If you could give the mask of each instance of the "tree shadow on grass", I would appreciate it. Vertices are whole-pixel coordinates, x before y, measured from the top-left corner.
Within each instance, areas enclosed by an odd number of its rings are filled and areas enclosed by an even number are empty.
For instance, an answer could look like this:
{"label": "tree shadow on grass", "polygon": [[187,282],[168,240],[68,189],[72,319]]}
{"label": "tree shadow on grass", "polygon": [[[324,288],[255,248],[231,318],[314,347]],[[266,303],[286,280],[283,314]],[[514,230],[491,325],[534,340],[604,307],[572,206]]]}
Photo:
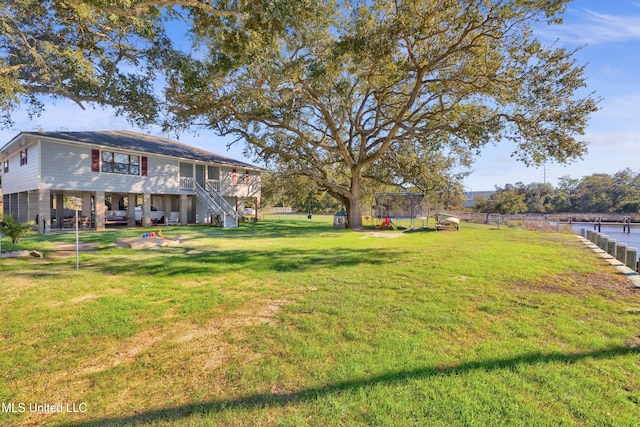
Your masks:
{"label": "tree shadow on grass", "polygon": [[640,347],[635,348],[618,346],[607,349],[570,354],[536,352],[505,359],[497,359],[465,363],[449,367],[427,367],[410,370],[395,371],[369,378],[350,380],[290,393],[259,393],[233,399],[221,399],[145,411],[135,415],[109,418],[104,418],[70,424],[72,426],[117,425],[143,424],[164,421],[176,421],[194,415],[239,410],[272,408],[318,400],[331,395],[383,385],[393,385],[408,380],[416,380],[436,376],[454,376],[474,371],[490,371],[516,368],[521,365],[537,365],[551,363],[573,364],[585,359],[609,359],[615,357],[640,354]]}
{"label": "tree shadow on grass", "polygon": [[349,267],[360,265],[377,265],[389,260],[390,255],[387,250],[368,249],[280,249],[272,251],[252,250],[212,250],[191,252],[190,248],[174,248],[171,252],[142,262],[136,258],[119,259],[116,266],[111,263],[103,265],[96,264],[91,268],[100,270],[104,273],[111,273],[115,267],[120,274],[128,272],[137,275],[145,275],[174,276],[178,275],[219,274],[242,271],[257,273],[272,272],[300,272],[318,269]]}
{"label": "tree shadow on grass", "polygon": [[260,239],[283,238],[298,238],[311,237],[330,236],[344,234],[353,232],[353,230],[337,229],[332,227],[332,223],[310,222],[292,220],[290,221],[260,221],[256,223],[249,223],[236,228],[221,229],[221,228],[203,227],[202,232],[209,235],[239,239]]}
{"label": "tree shadow on grass", "polygon": [[[339,248],[256,250],[250,249],[216,250],[202,250],[185,247],[175,247],[156,252],[150,257],[138,257],[135,251],[127,254],[105,256],[99,251],[81,254],[81,270],[86,271],[94,271],[103,274],[111,274],[115,272],[131,276],[170,277],[185,275],[218,275],[241,272],[252,273],[273,273],[300,272],[367,265],[379,265],[389,262],[390,256],[397,257],[402,253],[396,250],[393,255],[383,249],[367,249]],[[41,266],[37,269],[25,270],[19,267],[10,273],[15,277],[42,278],[52,279],[68,276],[75,272],[75,262],[71,258],[53,265]],[[68,268],[59,268],[61,262],[68,264]]]}

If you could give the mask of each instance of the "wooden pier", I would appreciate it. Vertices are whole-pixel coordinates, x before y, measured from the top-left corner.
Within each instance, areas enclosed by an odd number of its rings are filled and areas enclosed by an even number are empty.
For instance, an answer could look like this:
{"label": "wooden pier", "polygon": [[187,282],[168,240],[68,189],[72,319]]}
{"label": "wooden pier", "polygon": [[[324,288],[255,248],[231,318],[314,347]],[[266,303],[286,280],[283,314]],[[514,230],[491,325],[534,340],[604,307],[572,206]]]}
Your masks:
{"label": "wooden pier", "polygon": [[600,232],[603,225],[607,227],[621,227],[623,233],[631,233],[632,227],[640,227],[640,222],[635,218],[628,216],[611,215],[609,216],[602,216],[592,217],[576,216],[578,217],[571,216],[567,217],[564,221],[560,218],[558,218],[558,223],[563,224],[592,226],[594,230]]}

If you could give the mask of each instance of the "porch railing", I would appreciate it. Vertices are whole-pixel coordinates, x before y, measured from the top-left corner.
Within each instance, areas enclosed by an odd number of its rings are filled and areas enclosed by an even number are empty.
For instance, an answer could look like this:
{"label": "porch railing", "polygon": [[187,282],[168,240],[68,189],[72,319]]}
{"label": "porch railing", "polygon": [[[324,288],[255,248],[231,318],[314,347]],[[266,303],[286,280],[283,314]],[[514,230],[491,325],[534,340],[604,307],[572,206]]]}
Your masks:
{"label": "porch railing", "polygon": [[205,188],[212,188],[217,192],[219,192],[221,188],[220,181],[220,180],[207,179]]}
{"label": "porch railing", "polygon": [[220,219],[222,222],[223,227],[238,227],[238,216],[235,210],[220,194],[213,186],[207,185],[206,190],[200,186],[197,182],[194,182],[196,195],[200,201],[204,203],[210,213],[220,215]]}
{"label": "porch railing", "polygon": [[[196,180],[192,177],[180,177],[180,190],[195,190],[195,186]],[[212,188],[216,191],[219,192],[221,188],[220,180],[207,179],[205,184],[205,188]]]}
{"label": "porch railing", "polygon": [[183,190],[195,190],[195,185],[194,187],[195,182],[194,178],[190,177],[180,177],[180,189]]}

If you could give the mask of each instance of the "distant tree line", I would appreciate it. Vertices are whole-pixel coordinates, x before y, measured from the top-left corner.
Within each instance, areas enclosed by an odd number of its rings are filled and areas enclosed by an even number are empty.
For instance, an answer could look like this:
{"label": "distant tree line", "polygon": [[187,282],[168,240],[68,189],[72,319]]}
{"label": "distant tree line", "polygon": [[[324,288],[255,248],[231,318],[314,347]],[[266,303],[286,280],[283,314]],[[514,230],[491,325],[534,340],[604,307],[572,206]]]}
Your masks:
{"label": "distant tree line", "polygon": [[514,184],[508,184],[503,187],[496,187],[496,192],[489,197],[480,196],[474,199],[474,211],[506,214],[511,213],[559,213],[566,212],[585,213],[589,212],[606,213],[635,213],[640,211],[640,173],[634,172],[629,167],[612,175],[601,173],[593,174],[576,180],[568,176],[560,178],[557,187],[547,183],[533,183],[525,185],[521,181]]}

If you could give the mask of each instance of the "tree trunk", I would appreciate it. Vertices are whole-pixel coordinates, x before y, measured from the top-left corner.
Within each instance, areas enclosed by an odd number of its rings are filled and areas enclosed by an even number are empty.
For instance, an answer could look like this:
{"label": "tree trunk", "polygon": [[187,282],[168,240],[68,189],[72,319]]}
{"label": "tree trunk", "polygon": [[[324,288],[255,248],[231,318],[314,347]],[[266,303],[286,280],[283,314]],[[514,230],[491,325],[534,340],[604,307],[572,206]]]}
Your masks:
{"label": "tree trunk", "polygon": [[357,201],[352,201],[349,208],[348,213],[348,227],[355,230],[363,230],[362,219],[362,210],[360,201],[360,197],[358,195]]}
{"label": "tree trunk", "polygon": [[352,171],[351,188],[351,196],[348,202],[347,210],[348,220],[348,227],[357,230],[362,230],[362,208],[360,194],[360,190],[361,178],[359,169]]}

